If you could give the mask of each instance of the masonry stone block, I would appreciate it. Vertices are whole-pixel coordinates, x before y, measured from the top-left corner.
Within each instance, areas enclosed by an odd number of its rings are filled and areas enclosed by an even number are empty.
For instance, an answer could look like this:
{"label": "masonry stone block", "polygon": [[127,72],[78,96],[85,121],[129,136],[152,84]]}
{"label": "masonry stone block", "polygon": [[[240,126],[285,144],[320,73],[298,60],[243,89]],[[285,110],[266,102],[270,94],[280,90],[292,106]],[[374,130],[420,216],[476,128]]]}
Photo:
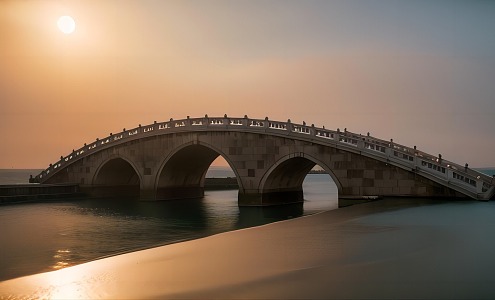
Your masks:
{"label": "masonry stone block", "polygon": [[363,185],[363,178],[353,178],[351,179],[350,180],[350,184],[354,187],[362,187]]}
{"label": "masonry stone block", "polygon": [[372,179],[375,178],[375,170],[373,169],[367,169],[363,170],[363,177],[368,179]]}
{"label": "masonry stone block", "polygon": [[252,160],[248,160],[247,162],[246,160],[246,168],[251,169],[256,169],[257,167],[257,161]]}
{"label": "masonry stone block", "polygon": [[334,168],[333,173],[333,174],[339,178],[346,178],[350,177],[348,175],[348,170],[335,170]]}
{"label": "masonry stone block", "polygon": [[427,187],[423,186],[418,186],[420,187],[416,187],[417,194],[420,195],[426,195],[427,193]]}
{"label": "masonry stone block", "polygon": [[380,194],[378,193],[376,188],[374,187],[363,187],[362,190],[361,189],[363,195],[370,196],[376,196]]}
{"label": "masonry stone block", "polygon": [[394,195],[394,192],[392,187],[382,187],[378,189],[379,193],[378,193],[379,195],[390,196]]}
{"label": "masonry stone block", "polygon": [[398,183],[399,187],[412,187],[416,185],[416,182],[412,180],[398,180]]}
{"label": "masonry stone block", "polygon": [[374,184],[374,179],[368,178],[363,178],[363,187],[372,187],[376,184]]}

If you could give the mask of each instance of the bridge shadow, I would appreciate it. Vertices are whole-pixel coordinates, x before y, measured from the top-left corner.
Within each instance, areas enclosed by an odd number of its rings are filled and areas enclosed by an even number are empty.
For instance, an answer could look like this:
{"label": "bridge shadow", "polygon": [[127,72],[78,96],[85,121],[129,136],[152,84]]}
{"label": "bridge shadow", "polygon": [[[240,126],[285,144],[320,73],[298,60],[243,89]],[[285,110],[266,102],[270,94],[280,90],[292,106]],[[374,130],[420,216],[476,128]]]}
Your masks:
{"label": "bridge shadow", "polygon": [[96,215],[101,215],[103,210],[104,215],[120,218],[128,218],[136,220],[141,219],[156,220],[160,220],[160,222],[177,226],[194,229],[196,231],[202,231],[208,229],[208,210],[202,198],[161,201],[139,201],[139,197],[104,197],[100,198],[89,198],[78,201],[78,205],[82,208],[81,212],[93,213]]}
{"label": "bridge shadow", "polygon": [[77,205],[78,209],[73,210],[73,213],[121,220],[127,220],[145,230],[144,227],[149,227],[150,235],[156,235],[156,230],[164,232],[164,240],[180,240],[186,238],[205,236],[221,232],[258,226],[278,221],[301,217],[304,213],[304,203],[289,204],[266,207],[239,207],[235,200],[236,191],[231,191],[227,194],[222,191],[213,191],[208,193],[208,197],[201,198],[160,201],[140,201],[134,197],[120,197],[88,198],[70,201]]}
{"label": "bridge shadow", "polygon": [[237,228],[245,228],[262,225],[273,222],[290,219],[302,216],[304,213],[304,203],[300,202],[300,203],[287,204],[263,207],[247,207],[239,206],[239,216],[236,225]]}

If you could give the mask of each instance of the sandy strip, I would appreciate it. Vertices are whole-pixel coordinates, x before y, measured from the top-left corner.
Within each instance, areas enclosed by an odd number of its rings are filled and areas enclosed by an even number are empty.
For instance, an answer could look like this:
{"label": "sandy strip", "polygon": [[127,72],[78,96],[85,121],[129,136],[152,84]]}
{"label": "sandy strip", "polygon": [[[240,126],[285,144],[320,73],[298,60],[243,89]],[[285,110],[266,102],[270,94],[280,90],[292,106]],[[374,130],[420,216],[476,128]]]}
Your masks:
{"label": "sandy strip", "polygon": [[[388,282],[369,280],[371,262],[353,261],[353,252],[359,245],[359,237],[374,228],[360,228],[352,220],[371,213],[407,207],[412,204],[386,201],[378,201],[281,222],[274,223],[259,227],[230,232],[196,240],[120,255],[59,270],[0,282],[0,297],[8,299],[134,299],[167,298],[171,299],[212,298],[228,299],[237,298],[251,299],[256,298],[268,299],[311,298],[367,298]],[[415,296],[412,286],[410,293],[405,295],[403,288],[395,294],[392,288],[387,295],[394,298]],[[355,285],[361,286],[356,290]]]}

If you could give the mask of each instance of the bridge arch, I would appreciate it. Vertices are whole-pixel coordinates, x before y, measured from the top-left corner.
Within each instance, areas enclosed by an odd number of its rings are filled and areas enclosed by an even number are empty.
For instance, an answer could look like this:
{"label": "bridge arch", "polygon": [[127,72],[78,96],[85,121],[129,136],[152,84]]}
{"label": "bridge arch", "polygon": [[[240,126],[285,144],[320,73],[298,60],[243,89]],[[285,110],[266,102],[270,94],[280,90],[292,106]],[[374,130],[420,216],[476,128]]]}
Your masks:
{"label": "bridge arch", "polygon": [[229,157],[219,149],[207,143],[194,141],[195,142],[189,142],[179,146],[163,159],[158,169],[155,183],[156,199],[198,198],[204,196],[204,186],[206,174],[211,164],[218,156],[222,156],[230,166],[234,173],[239,187],[239,191],[243,191],[243,186],[239,174]]}
{"label": "bridge arch", "polygon": [[100,196],[104,197],[106,196],[119,197],[123,196],[128,197],[139,197],[142,179],[137,167],[135,166],[131,160],[121,156],[112,156],[101,162],[94,175],[92,181],[92,189],[91,194],[95,196]]}
{"label": "bridge arch", "polygon": [[342,185],[330,168],[322,161],[314,157],[304,153],[292,153],[282,157],[267,170],[260,181],[259,190],[262,198],[261,200],[264,205],[277,204],[289,202],[303,202],[303,190],[302,185],[306,176],[315,165],[318,165],[328,173],[335,184],[340,194],[342,190]]}

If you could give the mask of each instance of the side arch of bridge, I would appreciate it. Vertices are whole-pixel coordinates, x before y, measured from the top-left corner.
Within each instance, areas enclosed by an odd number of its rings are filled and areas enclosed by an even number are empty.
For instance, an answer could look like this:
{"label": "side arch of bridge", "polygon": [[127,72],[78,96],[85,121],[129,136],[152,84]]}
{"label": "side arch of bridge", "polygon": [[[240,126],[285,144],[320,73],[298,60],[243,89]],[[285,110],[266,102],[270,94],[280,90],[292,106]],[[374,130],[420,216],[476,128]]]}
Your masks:
{"label": "side arch of bridge", "polygon": [[316,165],[322,168],[330,176],[337,187],[339,194],[342,194],[342,186],[339,179],[326,164],[326,163],[310,155],[299,152],[285,155],[275,162],[265,173],[260,181],[259,190],[262,195],[262,203],[278,203],[284,199],[282,198],[297,199],[303,202],[303,191],[302,184],[309,171]]}
{"label": "side arch of bridge", "polygon": [[95,170],[91,184],[91,195],[102,197],[109,196],[116,196],[135,197],[140,195],[140,191],[142,187],[142,175],[133,161],[124,155],[113,154],[103,160]]}
{"label": "side arch of bridge", "polygon": [[[329,172],[339,188],[339,196],[361,196],[365,195],[431,197],[468,197],[486,201],[495,195],[494,178],[446,160],[440,156],[431,155],[414,148],[404,146],[391,141],[384,141],[371,136],[352,133],[347,131],[333,130],[302,124],[259,119],[222,117],[216,118],[207,117],[173,120],[143,126],[113,134],[81,147],[48,167],[34,178],[34,182],[49,183],[79,183],[82,189],[92,189],[97,170],[113,157],[125,158],[139,176],[141,199],[157,200],[157,189],[164,187],[174,187],[173,171],[181,170],[179,164],[187,165],[188,159],[203,155],[189,171],[201,183],[205,166],[218,155],[222,155],[228,162],[236,175],[240,187],[239,200],[240,205],[264,205],[263,193],[294,189],[310,165],[316,163]],[[269,178],[271,173],[282,175],[288,172],[277,172],[278,167],[301,171],[294,180]],[[289,162],[291,155],[307,158],[293,161],[294,165]],[[188,172],[179,172],[185,180]],[[194,145],[200,145],[195,148],[188,148]],[[290,186],[282,186],[284,182]]]}

